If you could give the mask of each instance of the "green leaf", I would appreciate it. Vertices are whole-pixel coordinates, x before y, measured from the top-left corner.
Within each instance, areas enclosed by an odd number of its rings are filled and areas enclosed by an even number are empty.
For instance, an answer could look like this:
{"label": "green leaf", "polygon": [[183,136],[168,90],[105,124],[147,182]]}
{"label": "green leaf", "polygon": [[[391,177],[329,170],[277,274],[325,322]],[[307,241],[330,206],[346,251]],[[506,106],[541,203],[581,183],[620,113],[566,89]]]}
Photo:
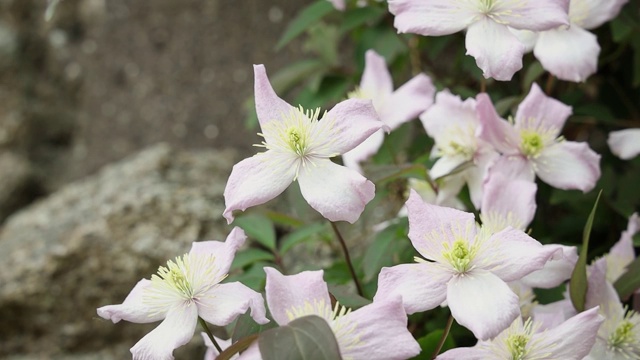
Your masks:
{"label": "green leaf", "polygon": [[274,225],[266,216],[258,214],[247,214],[235,219],[234,225],[241,227],[246,233],[250,237],[254,239],[264,246],[271,250],[274,250],[276,246],[276,237]]}
{"label": "green leaf", "polygon": [[252,335],[239,340],[232,345],[226,349],[216,357],[216,360],[228,360],[232,358],[236,354],[248,348],[258,337],[257,333],[256,335]]}
{"label": "green leaf", "polygon": [[627,271],[615,282],[614,286],[621,299],[626,299],[633,294],[636,290],[640,288],[640,257],[636,258],[634,262],[627,266]]}
{"label": "green leaf", "polygon": [[333,5],[329,2],[325,0],[319,0],[305,8],[299,13],[296,16],[287,27],[284,33],[276,45],[276,50],[279,50],[295,38],[301,34],[310,26],[316,23],[328,14],[335,10],[334,9]]}
{"label": "green leaf", "polygon": [[234,275],[230,275],[225,282],[240,282],[252,289],[259,292],[263,290],[265,283],[266,279],[266,275],[263,268],[266,266],[273,266],[273,264],[261,262],[255,262],[250,268],[243,273]]}
{"label": "green leaf", "polygon": [[372,301],[354,293],[351,287],[346,285],[338,285],[328,284],[330,294],[334,296],[338,302],[342,305],[352,309],[356,309],[362,307],[366,305],[371,304]]}
{"label": "green leaf", "polygon": [[621,14],[610,22],[611,31],[614,42],[619,43],[626,39],[629,35],[633,32],[635,25],[632,18],[628,16],[626,12],[622,12]]}
{"label": "green leaf", "polygon": [[527,69],[522,84],[522,88],[524,92],[528,93],[533,82],[541,76],[545,71],[539,61],[534,61]]}
{"label": "green leaf", "polygon": [[585,310],[585,301],[587,289],[587,279],[586,266],[590,234],[594,219],[596,210],[602,191],[600,191],[590,214],[584,228],[583,235],[583,239],[582,247],[580,251],[580,255],[572,274],[570,282],[570,287],[569,291],[571,300],[574,307],[579,313]]}
{"label": "green leaf", "polygon": [[232,337],[232,342],[235,342],[239,340],[264,331],[277,327],[277,325],[270,316],[268,313],[269,322],[263,325],[256,323],[251,316],[249,311],[244,314],[238,317],[233,328]]}
{"label": "green leaf", "polygon": [[340,29],[340,33],[343,34],[357,27],[366,23],[371,24],[376,23],[382,16],[386,14],[386,10],[382,8],[370,6],[360,8],[356,8],[352,10],[345,12],[343,21],[341,23]]}
{"label": "green leaf", "polygon": [[366,250],[363,261],[364,279],[365,283],[369,281],[380,272],[380,269],[384,266],[389,266],[394,264],[393,257],[398,245],[399,237],[397,236],[398,230],[398,225],[394,226],[392,225],[377,234],[372,244]]}
{"label": "green leaf", "polygon": [[[421,348],[421,353],[415,357],[411,358],[411,360],[431,360],[433,355],[436,350],[440,340],[441,340],[444,330],[436,330],[432,332],[421,338],[417,340]],[[446,351],[455,347],[455,343],[452,337],[448,336],[440,352]]]}
{"label": "green leaf", "polygon": [[495,103],[495,108],[497,113],[501,116],[506,117],[506,116],[511,108],[520,100],[520,96],[510,96],[500,100]]}
{"label": "green leaf", "polygon": [[636,247],[640,247],[640,233],[636,233],[633,237],[633,246]]}
{"label": "green leaf", "polygon": [[287,325],[276,328],[263,332],[259,337],[258,342],[261,355],[264,360],[295,360],[299,359],[330,360],[338,360],[342,359],[335,336],[327,321],[317,316],[313,315],[296,319],[292,321]]}
{"label": "green leaf", "polygon": [[340,38],[339,32],[336,26],[330,25],[320,22],[321,23],[315,24],[308,29],[308,37],[303,46],[303,51],[316,54],[327,64],[331,66],[335,66],[339,65],[339,59],[338,46]]}
{"label": "green leaf", "polygon": [[290,233],[282,237],[281,242],[280,250],[280,254],[283,255],[290,250],[294,246],[307,241],[313,240],[318,238],[319,234],[328,232],[328,227],[326,222],[320,222],[301,227]]}
{"label": "green leaf", "polygon": [[274,262],[274,254],[260,249],[250,248],[245,250],[238,252],[235,256],[232,264],[230,270],[234,270],[243,268],[249,265],[259,261],[263,261]]}

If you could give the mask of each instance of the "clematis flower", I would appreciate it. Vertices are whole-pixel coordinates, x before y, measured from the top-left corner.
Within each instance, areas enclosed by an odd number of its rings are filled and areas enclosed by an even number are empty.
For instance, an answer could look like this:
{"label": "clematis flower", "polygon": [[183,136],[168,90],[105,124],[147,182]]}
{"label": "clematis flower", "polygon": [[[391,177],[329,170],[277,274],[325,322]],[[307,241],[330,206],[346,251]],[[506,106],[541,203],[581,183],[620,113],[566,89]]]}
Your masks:
{"label": "clematis flower", "polygon": [[319,110],[309,111],[293,107],[278,97],[269,82],[263,65],[254,65],[256,109],[264,140],[260,146],[267,150],[244,160],[234,166],[224,192],[226,208],[223,215],[230,224],[233,220],[233,210],[245,210],[249,207],[265,203],[283,192],[294,180],[298,180],[302,194],[310,206],[332,221],[346,221],[353,223],[358,219],[365,206],[374,196],[374,184],[355,171],[333,163],[330,158],[344,153],[354,148],[379,129],[384,128],[384,124],[380,121],[370,100],[352,99],[341,102],[319,119]]}
{"label": "clematis flower", "polygon": [[609,253],[603,257],[607,268],[606,277],[609,282],[614,283],[625,273],[627,266],[631,264],[635,259],[635,254],[633,242],[633,236],[639,232],[640,232],[640,218],[637,213],[633,213],[628,221],[627,229],[623,231],[619,240],[611,249]]}
{"label": "clematis flower", "polygon": [[518,178],[533,181],[536,175],[550,185],[564,190],[577,189],[587,192],[591,190],[600,176],[599,155],[589,148],[586,143],[567,141],[558,137],[565,121],[572,112],[571,107],[544,95],[538,85],[534,83],[529,93],[518,108],[513,125],[499,117],[487,94],[479,94],[477,98],[480,122],[479,137],[492,144],[503,156],[493,164],[492,171],[500,172],[513,179]]}
{"label": "clematis flower", "polygon": [[[274,320],[280,325],[285,325],[298,318],[311,315],[316,315],[325,319],[334,333],[343,359],[397,360],[410,358],[420,353],[420,346],[407,329],[407,318],[399,298],[382,302],[375,302],[354,311],[349,310],[337,303],[332,307],[327,285],[323,279],[323,271],[307,271],[294,275],[286,276],[281,274],[275,269],[266,267],[265,271],[267,275],[266,284],[266,296],[268,305]],[[258,346],[255,342],[240,358],[241,360],[252,359],[260,359]]]}
{"label": "clematis flower", "polygon": [[[468,185],[472,202],[476,208],[480,208],[484,181],[488,167],[494,161],[498,154],[490,144],[476,137],[476,132],[480,123],[476,113],[476,101],[472,98],[462,101],[460,97],[451,94],[447,89],[436,94],[435,104],[420,115],[420,119],[428,135],[433,138],[435,142],[434,155],[439,158],[429,172],[430,178],[437,179],[447,176],[449,185],[446,192],[438,193],[439,198],[455,197],[465,183]],[[468,168],[464,168],[465,164],[469,164]]]}
{"label": "clematis flower", "polygon": [[[365,55],[365,66],[360,85],[357,89],[349,94],[349,98],[371,99],[380,118],[392,131],[404,123],[415,118],[432,104],[435,92],[435,88],[428,76],[424,74],[417,75],[395,91],[393,91],[393,83],[391,75],[386,66],[385,59],[373,50],[368,50]],[[383,142],[384,136],[383,130],[379,130],[366,140],[353,149],[342,155],[345,166],[362,172],[360,168],[359,163],[365,160],[377,152]]]}
{"label": "clematis flower", "polygon": [[238,316],[250,309],[252,318],[258,323],[262,324],[266,323],[264,302],[262,296],[239,282],[220,284],[227,275],[236,251],[244,242],[246,237],[242,229],[235,227],[224,242],[214,241],[194,242],[190,252],[160,267],[157,275],[152,275],[151,280],[143,279],[138,282],[122,304],[104,306],[97,309],[98,315],[115,323],[124,320],[136,323],[148,323],[162,320],[161,324],[140,340],[131,350],[134,360],[144,360],[173,359],[172,351],[185,344],[193,337],[198,317],[212,324],[220,326],[228,325]]}
{"label": "clematis flower", "polygon": [[505,330],[492,340],[479,342],[475,347],[467,348],[458,348],[450,350],[438,356],[436,360],[505,360],[509,359],[526,360],[581,360],[587,355],[595,343],[598,330],[604,319],[602,316],[598,315],[598,309],[594,308],[577,315],[554,328],[539,333],[539,325],[531,320],[524,321],[519,317]]}
{"label": "clematis flower", "polygon": [[614,299],[605,306],[603,313],[606,319],[600,328],[594,345],[589,354],[584,360],[617,360],[640,359],[640,314],[634,311],[629,311],[620,303],[619,299]]}
{"label": "clematis flower", "polygon": [[465,44],[468,54],[474,57],[485,78],[493,78],[497,80],[510,80],[515,72],[522,68],[522,57],[526,48],[509,29],[509,27],[522,30],[541,31],[569,25],[568,12],[569,0],[506,1],[502,0],[389,0],[389,10],[395,17],[394,25],[400,33],[415,33],[428,36],[438,36],[452,34],[467,28]]}
{"label": "clematis flower", "polygon": [[543,31],[539,33],[533,49],[535,57],[539,60],[543,68],[560,79],[575,82],[582,82],[597,71],[598,56],[600,52],[600,47],[594,34],[588,31],[597,27],[617,16],[621,8],[628,0],[570,0],[569,13],[570,26]]}
{"label": "clematis flower", "polygon": [[627,129],[623,130],[610,132],[607,141],[612,153],[618,157],[625,160],[630,160],[640,154],[640,129]]}
{"label": "clematis flower", "polygon": [[517,280],[530,273],[543,267],[553,252],[523,232],[510,227],[492,235],[484,228],[477,229],[473,214],[424,203],[416,192],[412,191],[407,202],[409,217],[409,237],[414,247],[425,259],[416,258],[417,264],[403,264],[381,270],[378,281],[378,290],[374,298],[374,303],[401,295],[406,312],[410,314],[435,308],[446,301],[456,321],[471,330],[478,339],[488,339],[497,335],[512,323],[520,314],[518,296],[511,291],[505,282]]}

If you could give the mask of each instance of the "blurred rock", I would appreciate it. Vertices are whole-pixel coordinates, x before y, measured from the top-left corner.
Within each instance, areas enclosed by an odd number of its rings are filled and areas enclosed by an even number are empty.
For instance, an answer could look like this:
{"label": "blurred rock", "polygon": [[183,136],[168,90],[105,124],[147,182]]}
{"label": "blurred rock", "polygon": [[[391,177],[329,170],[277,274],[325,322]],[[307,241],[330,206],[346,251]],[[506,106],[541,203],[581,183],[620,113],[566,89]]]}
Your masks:
{"label": "blurred rock", "polygon": [[[224,240],[229,230],[221,215],[224,209],[222,193],[235,156],[234,151],[213,151],[185,152],[176,150],[167,145],[157,145],[122,161],[106,167],[96,175],[68,185],[10,217],[0,233],[0,313],[0,355],[28,354],[34,358],[88,358],[117,359],[131,357],[127,349],[157,324],[144,325],[122,322],[115,325],[96,316],[96,308],[103,305],[120,303],[140,278],[148,277],[169,259],[188,251],[192,241],[211,239]],[[197,348],[191,354],[202,355],[203,348]],[[93,355],[81,355],[101,351]]]}
{"label": "blurred rock", "polygon": [[38,185],[29,161],[17,155],[10,152],[0,153],[0,223],[10,214],[17,209],[30,202],[33,195],[39,193]]}

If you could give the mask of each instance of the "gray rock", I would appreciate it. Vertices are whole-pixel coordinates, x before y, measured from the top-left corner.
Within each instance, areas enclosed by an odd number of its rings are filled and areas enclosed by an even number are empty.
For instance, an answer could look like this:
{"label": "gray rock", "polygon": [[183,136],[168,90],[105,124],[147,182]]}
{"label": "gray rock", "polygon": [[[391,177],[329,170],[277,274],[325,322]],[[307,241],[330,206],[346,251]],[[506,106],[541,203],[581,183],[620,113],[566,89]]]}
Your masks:
{"label": "gray rock", "polygon": [[10,214],[15,210],[30,202],[34,193],[38,193],[38,185],[29,161],[16,154],[9,152],[0,152],[0,223]]}
{"label": "gray rock", "polygon": [[[97,353],[76,358],[127,358],[129,347],[154,327],[123,322],[115,325],[96,316],[96,308],[103,305],[120,303],[140,278],[147,278],[169,259],[188,251],[192,241],[211,239],[223,240],[230,229],[221,216],[224,209],[222,193],[235,156],[235,151],[180,152],[166,145],[158,145],[105,168],[96,175],[68,185],[10,217],[0,235],[0,326],[0,355],[30,354],[31,358],[65,358],[71,354]],[[126,349],[120,353],[96,352],[107,347],[111,349]]]}

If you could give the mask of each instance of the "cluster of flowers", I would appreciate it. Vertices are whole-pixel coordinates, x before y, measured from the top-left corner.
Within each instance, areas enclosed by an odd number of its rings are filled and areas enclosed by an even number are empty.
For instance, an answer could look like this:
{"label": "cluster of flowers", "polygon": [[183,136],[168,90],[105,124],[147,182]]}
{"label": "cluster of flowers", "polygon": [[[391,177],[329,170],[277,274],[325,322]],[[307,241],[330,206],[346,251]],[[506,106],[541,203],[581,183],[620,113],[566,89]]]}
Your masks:
{"label": "cluster of flowers", "polygon": [[[332,302],[321,270],[285,276],[273,268],[266,268],[266,301],[273,320],[281,326],[308,315],[323,317],[333,331],[343,359],[407,359],[420,353],[420,347],[407,328],[407,315],[448,305],[454,319],[479,339],[475,347],[451,349],[436,359],[640,359],[640,314],[625,309],[612,285],[634,259],[632,237],[640,228],[640,221],[636,213],[610,254],[589,265],[585,311],[577,312],[569,299],[541,306],[535,301],[532,288],[553,288],[568,280],[578,258],[575,246],[543,245],[524,232],[535,215],[536,177],[556,188],[590,191],[600,176],[599,157],[586,143],[566,141],[559,135],[572,108],[546,95],[535,83],[512,119],[501,119],[486,92],[464,101],[447,90],[437,92],[428,76],[420,74],[395,91],[383,58],[371,50],[366,53],[365,69],[359,87],[327,113],[291,106],[274,92],[263,65],[254,66],[256,108],[265,151],[235,164],[225,190],[225,219],[233,223],[234,213],[276,198],[296,179],[308,204],[330,221],[356,222],[375,193],[375,185],[364,177],[359,164],[378,150],[385,133],[418,116],[435,143],[433,155],[439,158],[429,172],[430,182],[413,181],[406,207],[409,223],[409,238],[420,255],[414,262],[381,269],[378,279],[378,288],[372,303],[352,312]],[[534,2],[497,0],[388,0],[398,31],[440,36],[467,28],[467,49],[487,76],[506,81],[522,66],[521,59],[527,47],[520,40],[523,30],[536,31],[534,53],[549,71],[564,79],[581,81],[595,71],[595,64],[588,57],[599,52],[594,36],[585,31],[613,18],[625,1],[570,0],[539,0]],[[243,230],[234,227],[226,241],[195,242],[190,252],[159,268],[158,274],[139,282],[122,304],[100,307],[97,314],[106,319],[142,323],[164,321],[131,349],[134,359],[173,359],[172,351],[192,339],[198,320],[223,327],[248,310],[258,324],[268,323],[263,296],[240,283],[223,283],[235,254],[246,239]],[[638,141],[625,142],[628,133],[617,133],[610,136],[611,151],[627,159],[638,154]],[[480,226],[472,213],[464,212],[456,196],[467,183],[473,204],[480,212]],[[565,58],[554,54],[565,40],[584,50]],[[257,342],[239,355],[238,359],[261,359]],[[211,342],[207,358],[215,358],[218,353]],[[345,167],[329,160],[341,155]]]}

